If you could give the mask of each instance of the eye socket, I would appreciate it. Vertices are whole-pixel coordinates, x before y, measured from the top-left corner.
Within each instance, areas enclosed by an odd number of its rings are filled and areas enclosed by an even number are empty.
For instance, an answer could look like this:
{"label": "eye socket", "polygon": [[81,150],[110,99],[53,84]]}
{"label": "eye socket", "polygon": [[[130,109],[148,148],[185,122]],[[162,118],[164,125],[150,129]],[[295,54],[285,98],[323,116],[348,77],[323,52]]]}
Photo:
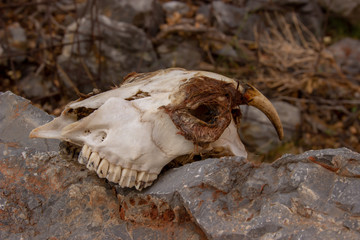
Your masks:
{"label": "eye socket", "polygon": [[189,112],[190,114],[199,119],[209,124],[212,124],[216,122],[217,117],[219,114],[217,108],[214,106],[203,104],[201,105],[200,105],[195,109],[190,109]]}

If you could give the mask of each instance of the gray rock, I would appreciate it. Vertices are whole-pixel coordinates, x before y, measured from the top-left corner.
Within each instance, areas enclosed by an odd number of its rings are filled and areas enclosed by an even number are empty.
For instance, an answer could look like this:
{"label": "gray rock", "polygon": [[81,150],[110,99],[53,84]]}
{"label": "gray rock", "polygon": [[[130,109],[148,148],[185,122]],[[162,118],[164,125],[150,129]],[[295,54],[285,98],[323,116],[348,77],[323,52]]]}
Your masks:
{"label": "gray rock", "polygon": [[[212,11],[215,22],[215,26],[225,33],[236,36],[237,38],[246,40],[255,41],[254,31],[256,31],[260,34],[268,30],[269,26],[269,23],[267,19],[264,15],[258,13],[266,11],[270,16],[274,24],[280,28],[284,27],[282,23],[279,23],[277,18],[270,14],[274,11],[285,17],[285,21],[289,23],[293,23],[293,16],[294,12],[287,10],[290,8],[296,9],[296,17],[316,36],[321,36],[321,32],[323,17],[321,9],[315,2],[307,0],[285,0],[274,1],[254,0],[252,1],[242,2],[231,4],[220,1],[215,1],[211,3]],[[295,38],[299,38],[297,35]]]}
{"label": "gray rock", "polygon": [[91,1],[85,2],[81,5],[83,6],[79,8],[79,12],[86,15],[90,14],[92,8],[93,14],[101,14],[107,16],[111,19],[115,21],[125,22],[136,26],[143,29],[144,31],[153,36],[159,31],[159,26],[165,21],[164,17],[164,13],[162,9],[161,4],[156,0],[124,0],[120,1],[114,0],[105,0],[96,6],[96,13],[94,7],[93,9]]}
{"label": "gray rock", "polygon": [[175,12],[177,12],[182,15],[183,15],[187,14],[190,10],[189,6],[186,3],[178,1],[170,1],[163,3],[162,6],[164,10],[166,13],[167,17],[171,17]]}
{"label": "gray rock", "polygon": [[340,66],[342,71],[351,77],[354,77],[360,74],[360,41],[355,39],[347,38],[345,38],[341,40],[328,47],[328,49],[334,56],[334,58],[339,66]]}
{"label": "gray rock", "polygon": [[222,31],[229,34],[235,34],[238,38],[248,40],[254,40],[254,34],[253,36],[254,26],[258,24],[263,25],[260,17],[256,15],[249,12],[246,8],[242,8],[229,4],[227,4],[221,1],[213,1],[212,6],[213,13],[215,20],[215,26],[219,28]]}
{"label": "gray rock", "polygon": [[187,69],[196,69],[200,63],[202,58],[201,54],[201,50],[198,46],[197,42],[189,40],[173,39],[169,39],[157,47],[157,52],[160,58],[160,64],[163,68],[176,67],[181,67]]}
{"label": "gray rock", "polygon": [[9,25],[8,25],[6,29],[7,33],[5,36],[7,36],[6,41],[3,40],[5,39],[1,39],[0,42],[1,43],[5,46],[4,51],[4,55],[11,56],[11,59],[17,62],[21,62],[25,60],[26,59],[27,39],[26,33],[24,28],[22,28],[20,24],[16,22]]}
{"label": "gray rock", "polygon": [[355,24],[359,24],[360,20],[360,1],[358,0],[317,0],[317,1],[323,8],[328,9],[332,12],[348,20],[352,23]]}
{"label": "gray rock", "polygon": [[222,61],[229,61],[230,63],[235,61],[238,63],[246,63],[251,62],[256,60],[256,55],[244,46],[240,44],[239,45],[235,45],[228,43],[219,43],[213,45],[214,49],[212,50],[215,56],[219,57],[221,62]]}
{"label": "gray rock", "polygon": [[345,148],[309,151],[299,155],[286,155],[271,164],[267,163],[255,166],[250,162],[239,157],[227,157],[196,162],[164,172],[152,186],[140,192],[133,189],[123,189],[108,183],[74,161],[61,158],[55,148],[55,144],[50,145],[44,141],[37,142],[25,139],[33,127],[50,120],[50,116],[30,105],[28,101],[8,92],[0,94],[1,120],[0,125],[1,147],[12,140],[19,145],[11,154],[0,155],[0,239],[179,239],[313,239],[360,239],[360,223],[358,217],[360,213],[360,155]]}
{"label": "gray rock", "polygon": [[208,159],[204,161],[196,162],[164,173],[153,186],[140,192],[117,188],[122,208],[122,215],[126,220],[141,222],[146,225],[151,219],[171,218],[175,223],[190,216],[201,228],[209,239],[307,239],[315,237],[319,239],[358,239],[360,235],[357,218],[360,205],[358,200],[360,196],[359,180],[360,162],[360,154],[345,149],[328,149],[316,151],[311,151],[298,155],[287,155],[272,164],[266,164],[256,167],[244,159],[236,157],[227,157],[219,159]]}
{"label": "gray rock", "polygon": [[[147,37],[143,30],[131,24],[116,21],[102,15],[99,15],[96,19],[90,20],[90,17],[83,18],[69,26],[66,34],[64,38],[64,43],[75,43],[63,47],[62,53],[57,59],[59,74],[64,84],[71,90],[74,85],[84,93],[91,92],[94,87],[102,89],[107,89],[115,84],[119,84],[124,76],[130,72],[134,71],[139,72],[146,72],[154,69],[157,58],[151,42]],[[94,37],[98,39],[94,41]]]}
{"label": "gray rock", "polygon": [[36,68],[30,67],[23,72],[24,76],[25,77],[21,78],[18,84],[19,90],[23,93],[25,97],[32,99],[33,98],[43,98],[47,96],[49,96],[54,92],[58,91],[58,89],[53,85],[52,81],[46,81],[46,79],[44,79],[43,75],[35,73]]}
{"label": "gray rock", "polygon": [[[243,116],[239,132],[242,140],[247,146],[259,153],[267,153],[275,148],[281,144],[282,142],[279,141],[275,130],[268,118],[259,110],[255,108],[247,106],[241,106]],[[279,101],[274,101],[273,104],[278,113],[284,128],[284,142],[288,141],[293,140],[297,137],[297,126],[301,123],[301,119],[300,110],[296,107],[292,105],[285,102]]]}
{"label": "gray rock", "polygon": [[246,17],[247,12],[245,8],[241,8],[234,6],[230,4],[227,4],[221,1],[215,1],[212,3],[213,13],[217,24],[219,28],[223,31],[228,32],[238,27],[240,22],[244,22]]}
{"label": "gray rock", "polygon": [[205,18],[206,22],[210,22],[211,14],[211,4],[202,4],[202,6],[201,4],[197,10],[197,15],[201,15]]}
{"label": "gray rock", "polygon": [[4,93],[0,93],[0,158],[12,156],[21,155],[26,158],[28,150],[33,149],[44,152],[50,152],[58,149],[58,145],[59,141],[55,140],[37,139],[29,139],[28,136],[31,130],[37,126],[44,124],[54,118],[41,110],[32,106],[29,100],[27,100],[8,91]]}
{"label": "gray rock", "polygon": [[226,59],[231,59],[238,60],[239,58],[237,51],[230,45],[224,45],[223,47],[213,52],[216,54],[223,57],[228,58]]}
{"label": "gray rock", "polygon": [[13,43],[12,45],[23,45],[26,43],[27,39],[25,30],[21,27],[19,23],[16,22],[9,26],[8,27],[8,31],[10,32]]}

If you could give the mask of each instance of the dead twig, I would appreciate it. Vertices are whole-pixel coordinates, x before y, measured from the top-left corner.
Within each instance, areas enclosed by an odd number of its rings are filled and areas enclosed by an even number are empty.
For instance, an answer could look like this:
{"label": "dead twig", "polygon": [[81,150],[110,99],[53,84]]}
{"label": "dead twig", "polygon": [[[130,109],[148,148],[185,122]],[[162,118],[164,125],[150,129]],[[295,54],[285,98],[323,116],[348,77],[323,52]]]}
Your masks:
{"label": "dead twig", "polygon": [[63,77],[67,84],[72,87],[72,88],[79,97],[81,97],[83,95],[79,90],[76,85],[71,79],[61,66],[58,64],[56,64],[56,66],[59,72]]}

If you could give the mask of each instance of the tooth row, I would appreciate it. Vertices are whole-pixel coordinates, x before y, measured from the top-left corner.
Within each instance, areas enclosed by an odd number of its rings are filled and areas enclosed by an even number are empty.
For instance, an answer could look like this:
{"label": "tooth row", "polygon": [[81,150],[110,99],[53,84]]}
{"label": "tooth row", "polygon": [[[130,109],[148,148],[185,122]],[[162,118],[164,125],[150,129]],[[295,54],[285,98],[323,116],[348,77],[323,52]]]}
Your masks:
{"label": "tooth row", "polygon": [[110,163],[105,159],[101,159],[98,153],[91,151],[91,149],[88,145],[84,145],[79,155],[78,159],[79,163],[84,164],[90,170],[96,171],[97,175],[101,178],[105,178],[112,182],[119,184],[122,187],[134,187],[139,190],[150,186],[157,177],[157,174],[150,173],[142,171],[137,171],[132,169],[122,168],[121,166]]}

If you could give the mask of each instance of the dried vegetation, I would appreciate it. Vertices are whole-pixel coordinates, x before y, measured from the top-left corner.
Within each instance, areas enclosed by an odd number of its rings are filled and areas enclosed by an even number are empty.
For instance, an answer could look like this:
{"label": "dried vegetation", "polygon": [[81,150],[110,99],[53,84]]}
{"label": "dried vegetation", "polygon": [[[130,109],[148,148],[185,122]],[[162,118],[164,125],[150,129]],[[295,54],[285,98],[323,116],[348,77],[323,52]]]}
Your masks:
{"label": "dried vegetation", "polygon": [[312,149],[346,147],[359,151],[360,121],[360,92],[359,79],[349,79],[342,73],[333,56],[324,48],[324,44],[320,41],[293,15],[292,22],[288,24],[283,17],[277,15],[273,18],[268,17],[268,21],[272,27],[270,31],[257,36],[257,56],[261,67],[253,81],[261,89],[271,96],[288,102],[300,108],[302,113],[302,124],[298,127],[301,138],[298,144],[306,149]]}
{"label": "dried vegetation", "polygon": [[[203,52],[203,60],[198,68],[218,72],[251,82],[269,97],[289,102],[302,110],[302,123],[299,127],[299,139],[290,146],[298,151],[310,149],[346,147],[360,152],[360,81],[359,76],[351,79],[343,74],[332,55],[325,48],[324,43],[314,36],[297,18],[294,14],[291,22],[285,20],[282,15],[274,13],[264,13],[268,26],[268,31],[261,31],[254,27],[256,41],[252,42],[243,40],[227,35],[220,31],[198,15],[191,11],[184,17],[176,13],[161,26],[157,35],[151,39],[155,46],[170,36],[177,35],[197,41]],[[59,80],[59,73],[67,76],[68,82],[78,95],[86,94],[79,91],[72,79],[56,62],[56,58],[61,52],[64,46],[75,44],[71,42],[63,42],[63,37],[67,26],[82,16],[77,6],[86,0],[75,0],[70,4],[62,4],[63,1],[31,1],[17,0],[15,1],[1,1],[0,6],[0,36],[9,47],[5,54],[0,55],[0,91],[10,90],[17,94],[22,95],[23,91],[19,84],[19,80],[27,75],[30,67],[33,73],[32,77],[42,76],[49,87],[47,94],[39,96],[33,96],[31,100],[47,111],[56,115],[60,113],[62,107],[69,99],[63,82]],[[245,58],[237,61],[219,58],[212,52],[227,43],[244,54]],[[27,40],[23,42],[9,41],[9,28],[19,23],[25,31]],[[92,76],[84,63],[84,70],[93,80],[92,84],[95,88],[97,78],[101,78],[101,68],[98,76]],[[102,41],[98,36],[90,35],[80,41]],[[88,1],[89,7],[96,7],[97,1]],[[25,58],[20,64],[15,59]],[[92,17],[95,26],[96,28],[96,17]],[[102,62],[100,53],[97,61]],[[197,9],[192,4],[190,9]],[[22,46],[14,46],[10,44],[19,44]]]}

